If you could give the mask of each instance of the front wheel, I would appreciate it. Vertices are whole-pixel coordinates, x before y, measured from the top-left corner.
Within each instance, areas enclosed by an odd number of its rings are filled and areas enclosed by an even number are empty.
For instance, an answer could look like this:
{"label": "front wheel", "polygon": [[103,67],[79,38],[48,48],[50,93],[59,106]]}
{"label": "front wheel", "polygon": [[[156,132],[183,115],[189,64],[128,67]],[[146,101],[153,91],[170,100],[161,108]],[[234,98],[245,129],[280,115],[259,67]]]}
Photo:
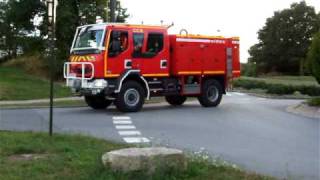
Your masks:
{"label": "front wheel", "polygon": [[201,105],[205,107],[214,107],[219,105],[221,101],[223,91],[222,86],[219,81],[215,80],[206,80],[203,85],[202,88],[202,92],[198,99]]}
{"label": "front wheel", "polygon": [[170,96],[166,96],[165,98],[168,103],[174,106],[178,106],[181,105],[186,101],[187,97],[185,96],[176,95],[172,95]]}
{"label": "front wheel", "polygon": [[112,101],[111,100],[107,100],[104,96],[100,95],[95,95],[97,96],[85,96],[85,101],[89,107],[93,108],[94,109],[104,109],[108,107],[108,106],[112,104]]}
{"label": "front wheel", "polygon": [[138,82],[134,81],[128,81],[123,84],[123,85],[120,92],[118,94],[114,103],[116,105],[117,109],[121,111],[122,112],[135,112],[140,111],[144,103],[145,93],[144,89],[143,88]]}

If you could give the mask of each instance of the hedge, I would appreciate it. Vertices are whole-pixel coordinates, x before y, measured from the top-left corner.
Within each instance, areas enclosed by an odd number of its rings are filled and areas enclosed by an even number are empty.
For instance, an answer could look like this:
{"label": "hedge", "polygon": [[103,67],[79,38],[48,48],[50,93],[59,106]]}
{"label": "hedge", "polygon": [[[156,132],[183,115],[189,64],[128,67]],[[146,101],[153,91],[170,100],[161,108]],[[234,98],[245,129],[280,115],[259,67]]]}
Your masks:
{"label": "hedge", "polygon": [[277,94],[279,95],[292,94],[297,91],[303,94],[311,96],[320,96],[320,87],[315,86],[297,85],[274,84],[270,84],[263,81],[255,80],[238,79],[234,81],[234,87],[240,87],[246,89],[263,89],[267,90],[266,92],[270,94]]}

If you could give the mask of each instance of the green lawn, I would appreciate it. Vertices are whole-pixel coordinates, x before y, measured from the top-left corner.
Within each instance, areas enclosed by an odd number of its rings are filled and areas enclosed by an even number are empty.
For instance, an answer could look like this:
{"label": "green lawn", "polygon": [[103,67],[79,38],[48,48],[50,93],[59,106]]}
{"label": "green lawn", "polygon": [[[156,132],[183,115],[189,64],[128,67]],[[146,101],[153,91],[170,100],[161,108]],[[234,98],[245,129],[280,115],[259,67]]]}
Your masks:
{"label": "green lawn", "polygon": [[[188,179],[192,180],[221,179],[236,180],[241,179],[252,180],[273,179],[271,178],[249,173],[243,171],[226,165],[221,165],[215,164],[210,161],[197,158],[190,158],[188,169],[184,172],[176,172],[172,171],[162,172],[158,172],[152,176],[144,174],[143,172],[137,172],[125,174],[119,172],[115,173],[109,169],[104,167],[101,161],[101,156],[104,152],[116,149],[127,147],[127,145],[113,143],[103,140],[77,135],[59,135],[55,134],[51,139],[47,134],[39,133],[29,133],[7,132],[0,131],[0,179],[10,180],[17,179],[37,179],[41,180],[60,179],[77,180],[81,179],[96,180],[94,179],[117,180],[142,180],[146,179],[161,180],[183,180]],[[38,158],[21,158],[22,154],[30,154]]]}
{"label": "green lawn", "polygon": [[305,85],[307,86],[311,85],[320,86],[317,82],[314,77],[310,76],[269,76],[261,77],[255,78],[257,77],[252,77],[242,76],[241,79],[250,80],[259,80],[264,81],[269,84],[276,84],[295,85]]}
{"label": "green lawn", "polygon": [[[49,98],[49,81],[39,77],[33,75],[29,75],[19,68],[9,67],[0,67],[0,100],[24,100]],[[55,97],[64,97],[71,96],[71,92],[69,88],[64,87],[60,84],[56,83],[54,91]]]}

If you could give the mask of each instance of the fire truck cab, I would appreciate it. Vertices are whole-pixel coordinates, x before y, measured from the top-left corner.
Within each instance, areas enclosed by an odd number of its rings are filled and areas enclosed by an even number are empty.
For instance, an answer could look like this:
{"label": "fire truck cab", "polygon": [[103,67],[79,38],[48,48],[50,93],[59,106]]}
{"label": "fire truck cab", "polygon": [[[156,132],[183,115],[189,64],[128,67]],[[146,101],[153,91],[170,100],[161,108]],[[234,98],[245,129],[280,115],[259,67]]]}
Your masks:
{"label": "fire truck cab", "polygon": [[131,25],[127,24],[92,24],[78,27],[76,31],[70,52],[70,60],[64,64],[64,74],[67,86],[71,87],[74,92],[85,97],[85,100],[89,106],[95,109],[103,109],[114,103],[117,108],[123,112],[135,112],[141,109],[145,100],[155,96],[164,96],[168,103],[175,106],[183,104],[188,97],[197,97],[201,105],[205,107],[211,107],[219,105],[222,95],[227,87],[229,80],[240,75],[239,50],[239,39],[209,36],[191,35],[169,35],[166,26]]}

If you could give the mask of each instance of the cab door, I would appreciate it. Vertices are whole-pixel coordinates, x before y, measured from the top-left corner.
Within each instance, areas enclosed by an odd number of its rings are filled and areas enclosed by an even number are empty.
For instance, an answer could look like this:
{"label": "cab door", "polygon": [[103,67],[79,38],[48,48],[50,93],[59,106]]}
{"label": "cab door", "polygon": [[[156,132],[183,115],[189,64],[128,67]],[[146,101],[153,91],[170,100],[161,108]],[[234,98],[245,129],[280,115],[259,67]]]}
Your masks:
{"label": "cab door", "polygon": [[146,30],[142,32],[133,32],[133,42],[134,46],[132,54],[133,68],[139,69],[141,74],[146,77],[162,77],[169,76],[169,40],[167,35],[165,31],[158,31]]}
{"label": "cab door", "polygon": [[126,29],[116,28],[114,28],[107,34],[108,38],[107,37],[108,41],[106,43],[106,47],[108,47],[108,53],[105,58],[105,77],[117,77],[119,76],[125,71],[128,60],[130,60],[131,54],[130,47],[131,49],[130,44],[129,39],[130,41],[131,36],[130,32]]}

